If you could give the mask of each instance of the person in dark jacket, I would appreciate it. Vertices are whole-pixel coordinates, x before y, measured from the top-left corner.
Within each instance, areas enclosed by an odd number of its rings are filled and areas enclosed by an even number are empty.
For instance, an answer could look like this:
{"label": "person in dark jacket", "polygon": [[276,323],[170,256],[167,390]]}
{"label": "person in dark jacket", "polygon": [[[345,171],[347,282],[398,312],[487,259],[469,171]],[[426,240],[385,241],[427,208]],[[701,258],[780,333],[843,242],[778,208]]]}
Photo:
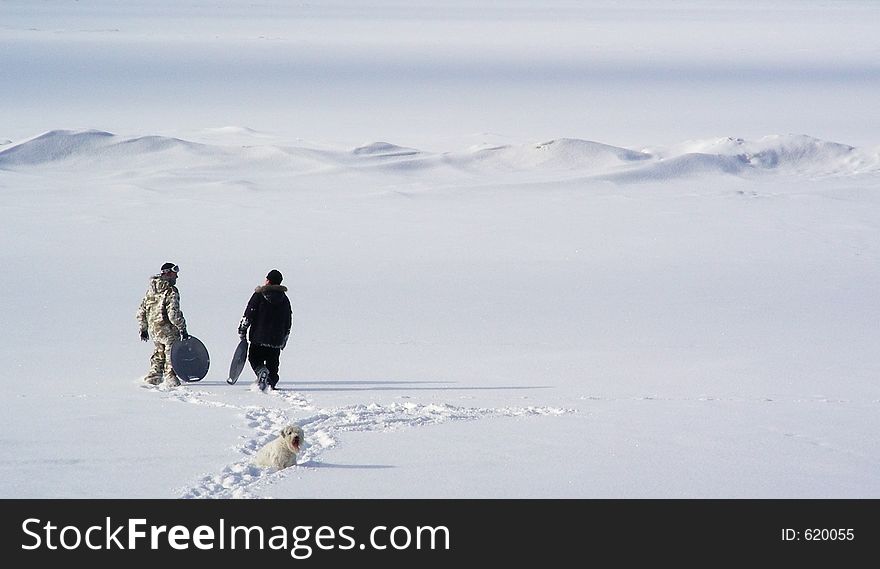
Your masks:
{"label": "person in dark jacket", "polygon": [[292,309],[286,293],[288,289],[281,285],[283,275],[277,270],[273,269],[268,273],[264,284],[256,288],[248,303],[238,329],[241,338],[249,340],[248,360],[257,377],[261,389],[275,389],[279,379],[280,353],[286,346],[292,326]]}

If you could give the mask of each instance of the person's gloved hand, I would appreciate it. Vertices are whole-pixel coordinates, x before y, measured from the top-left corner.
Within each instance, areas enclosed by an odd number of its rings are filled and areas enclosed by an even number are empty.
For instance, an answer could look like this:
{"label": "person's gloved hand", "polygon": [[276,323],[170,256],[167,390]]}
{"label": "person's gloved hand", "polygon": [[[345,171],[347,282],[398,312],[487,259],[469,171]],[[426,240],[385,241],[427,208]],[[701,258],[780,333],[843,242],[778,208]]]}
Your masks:
{"label": "person's gloved hand", "polygon": [[286,347],[290,335],[289,333],[284,337],[283,342],[281,348],[283,351]]}
{"label": "person's gloved hand", "polygon": [[186,340],[190,337],[186,330],[182,330],[181,333],[181,340]]}
{"label": "person's gloved hand", "polygon": [[141,340],[145,342],[149,340],[149,335],[147,330],[141,330],[140,332],[140,336]]}

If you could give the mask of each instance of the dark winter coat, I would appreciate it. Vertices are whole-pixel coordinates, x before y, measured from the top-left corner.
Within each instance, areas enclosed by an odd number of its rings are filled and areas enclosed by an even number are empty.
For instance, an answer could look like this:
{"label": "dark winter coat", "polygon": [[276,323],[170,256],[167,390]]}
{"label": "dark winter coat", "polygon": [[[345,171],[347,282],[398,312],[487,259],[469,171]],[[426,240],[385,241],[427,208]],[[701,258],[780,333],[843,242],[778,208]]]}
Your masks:
{"label": "dark winter coat", "polygon": [[292,309],[286,293],[288,289],[284,286],[270,284],[257,287],[246,308],[239,329],[240,333],[248,332],[248,339],[251,344],[260,345],[283,349],[286,345],[292,324]]}

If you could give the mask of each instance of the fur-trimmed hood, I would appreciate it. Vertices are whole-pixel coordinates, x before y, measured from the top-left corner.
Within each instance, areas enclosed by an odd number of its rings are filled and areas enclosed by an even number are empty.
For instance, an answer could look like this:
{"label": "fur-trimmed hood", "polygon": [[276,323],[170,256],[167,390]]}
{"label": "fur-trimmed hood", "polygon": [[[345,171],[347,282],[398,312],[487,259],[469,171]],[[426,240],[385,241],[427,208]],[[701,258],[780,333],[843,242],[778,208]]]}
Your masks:
{"label": "fur-trimmed hood", "polygon": [[283,303],[283,300],[287,291],[287,287],[282,285],[269,284],[256,287],[255,292],[261,295],[270,304],[279,304]]}
{"label": "fur-trimmed hood", "polygon": [[277,284],[267,284],[255,288],[246,308],[239,329],[240,334],[246,329],[251,344],[283,349],[286,344],[292,325],[292,312],[289,299],[286,294],[287,287]]}
{"label": "fur-trimmed hood", "polygon": [[283,285],[278,285],[270,284],[256,287],[255,292],[257,293],[264,294],[271,291],[276,291],[284,293],[288,291],[287,287]]}

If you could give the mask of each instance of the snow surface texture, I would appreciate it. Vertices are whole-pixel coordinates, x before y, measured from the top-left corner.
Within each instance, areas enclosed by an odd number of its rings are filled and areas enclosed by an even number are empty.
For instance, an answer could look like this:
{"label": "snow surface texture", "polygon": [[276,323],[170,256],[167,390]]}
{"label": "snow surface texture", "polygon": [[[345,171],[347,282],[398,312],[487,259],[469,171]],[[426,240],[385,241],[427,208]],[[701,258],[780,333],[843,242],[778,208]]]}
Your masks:
{"label": "snow surface texture", "polygon": [[[638,150],[568,139],[524,145],[434,153],[383,142],[342,149],[196,143],[153,135],[131,138],[92,130],[49,132],[0,149],[5,202],[19,214],[8,219],[18,248],[25,252],[50,227],[53,245],[36,266],[6,247],[7,267],[44,276],[38,312],[11,311],[18,333],[7,356],[24,374],[45,330],[81,330],[45,362],[38,381],[9,386],[13,423],[5,466],[17,492],[34,495],[170,495],[187,498],[297,496],[859,496],[875,494],[876,444],[869,427],[876,422],[873,286],[877,283],[877,152],[802,136],[767,136],[755,141],[726,138]],[[207,379],[172,390],[148,387],[163,407],[153,408],[99,368],[108,325],[123,376],[145,372],[149,348],[137,343],[133,312],[148,277],[168,257],[181,265],[182,302],[191,330],[207,342],[214,363]],[[237,320],[253,283],[272,267],[284,266],[295,310],[294,340],[282,359],[282,391],[265,395],[251,385],[249,368],[237,386],[227,386],[221,373],[235,346]],[[24,426],[95,414],[106,405],[108,432],[72,431],[64,448],[77,458],[46,457]],[[292,421],[305,428],[306,444],[297,466],[278,473],[250,463],[253,453]],[[175,474],[136,486],[126,482],[133,438],[148,462]],[[474,423],[471,429],[377,444],[369,435],[433,430]],[[519,462],[546,477],[537,487],[506,480]],[[340,489],[337,473],[349,469],[367,473]],[[24,305],[30,293],[6,286],[11,306]],[[109,462],[113,480],[85,475]],[[69,397],[102,402],[72,412]],[[166,401],[204,409],[167,413]],[[727,470],[742,461],[750,479]],[[348,464],[333,458],[349,444]],[[91,272],[114,275],[112,287]],[[448,483],[430,478],[441,467]],[[404,483],[387,471],[405,469]]]}
{"label": "snow surface texture", "polygon": [[[880,5],[874,2],[641,2],[259,2],[28,2],[0,2],[0,213],[0,297],[3,309],[0,497],[81,498],[880,498],[880,352],[877,348],[880,307],[880,106]],[[152,346],[140,342],[134,315],[149,278],[166,260],[180,264],[181,303],[190,331],[207,345],[213,363],[206,379],[172,390],[141,385]],[[272,267],[283,272],[294,310],[294,332],[282,356],[279,392],[261,393],[248,367],[233,387],[224,380],[244,304]],[[256,468],[250,459],[283,425],[300,423],[307,439],[298,465],[279,471]]]}
{"label": "snow surface texture", "polygon": [[[223,468],[221,473],[206,476],[195,485],[181,490],[181,498],[250,498],[255,497],[249,489],[272,483],[273,477],[282,475],[277,470],[257,467],[248,459],[268,442],[277,437],[282,428],[291,423],[287,413],[318,412],[296,420],[304,430],[308,441],[298,458],[298,467],[321,466],[321,461],[314,461],[324,450],[335,446],[337,433],[344,431],[389,431],[456,420],[471,420],[490,415],[512,416],[561,414],[566,411],[561,409],[541,408],[471,409],[442,404],[423,405],[410,403],[396,403],[384,406],[375,403],[356,405],[344,408],[317,411],[298,395],[277,391],[271,394],[282,401],[282,409],[260,406],[248,406],[241,409],[248,427],[256,430],[256,437],[247,440],[240,448],[245,458]],[[171,397],[184,402],[212,406],[235,406],[214,400],[209,392],[184,389],[172,391]]]}

